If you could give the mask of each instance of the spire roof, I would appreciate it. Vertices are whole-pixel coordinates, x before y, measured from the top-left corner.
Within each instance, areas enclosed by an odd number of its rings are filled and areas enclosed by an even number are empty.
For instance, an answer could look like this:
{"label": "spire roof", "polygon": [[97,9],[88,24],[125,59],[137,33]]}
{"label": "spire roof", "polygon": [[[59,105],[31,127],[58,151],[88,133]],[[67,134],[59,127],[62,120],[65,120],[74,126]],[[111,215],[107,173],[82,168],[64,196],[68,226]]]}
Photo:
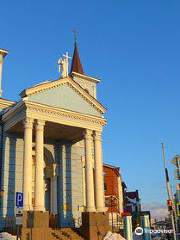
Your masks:
{"label": "spire roof", "polygon": [[71,68],[71,73],[74,72],[82,74],[84,74],[83,68],[81,62],[79,55],[79,54],[76,41],[75,42],[74,52],[73,56]]}

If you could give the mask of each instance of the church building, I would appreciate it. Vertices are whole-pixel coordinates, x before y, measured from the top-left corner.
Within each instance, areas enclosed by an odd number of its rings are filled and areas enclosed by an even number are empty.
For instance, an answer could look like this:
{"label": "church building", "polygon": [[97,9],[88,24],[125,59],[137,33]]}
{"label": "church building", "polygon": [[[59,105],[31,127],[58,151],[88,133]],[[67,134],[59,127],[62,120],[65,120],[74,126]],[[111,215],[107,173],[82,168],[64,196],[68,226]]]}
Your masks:
{"label": "church building", "polygon": [[56,80],[43,82],[39,84],[23,90],[20,94],[20,100],[15,102],[2,98],[1,82],[2,76],[2,70],[4,59],[8,65],[8,51],[0,49],[0,157],[0,231],[4,226],[6,219],[15,215],[16,205],[16,192],[22,192],[24,196],[23,212],[49,212],[49,220],[54,219],[57,227],[80,227],[82,224],[82,213],[104,213],[108,210],[105,207],[102,150],[102,131],[107,122],[103,115],[107,109],[97,100],[97,84],[101,81],[99,79],[85,75],[83,70],[78,51],[77,43],[75,43],[74,52],[70,70],[68,73],[68,56],[64,55],[65,59],[60,59],[59,64],[62,73],[62,77]]}

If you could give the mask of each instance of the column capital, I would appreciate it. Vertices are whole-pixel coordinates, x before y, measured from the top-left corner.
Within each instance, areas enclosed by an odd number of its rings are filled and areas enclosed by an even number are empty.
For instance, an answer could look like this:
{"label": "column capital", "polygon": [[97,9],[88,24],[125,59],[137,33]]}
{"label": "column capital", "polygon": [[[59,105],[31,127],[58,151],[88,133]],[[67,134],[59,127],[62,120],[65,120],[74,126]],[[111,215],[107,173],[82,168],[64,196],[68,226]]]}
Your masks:
{"label": "column capital", "polygon": [[32,129],[33,127],[34,119],[32,118],[27,117],[23,120],[24,128],[28,128]]}
{"label": "column capital", "polygon": [[102,132],[98,131],[94,131],[93,133],[94,141],[102,141]]}
{"label": "column capital", "polygon": [[37,119],[36,122],[36,128],[37,132],[38,130],[43,131],[44,129],[45,121],[43,120]]}
{"label": "column capital", "polygon": [[87,139],[92,139],[92,130],[86,129],[85,129],[83,133],[83,134],[86,140]]}

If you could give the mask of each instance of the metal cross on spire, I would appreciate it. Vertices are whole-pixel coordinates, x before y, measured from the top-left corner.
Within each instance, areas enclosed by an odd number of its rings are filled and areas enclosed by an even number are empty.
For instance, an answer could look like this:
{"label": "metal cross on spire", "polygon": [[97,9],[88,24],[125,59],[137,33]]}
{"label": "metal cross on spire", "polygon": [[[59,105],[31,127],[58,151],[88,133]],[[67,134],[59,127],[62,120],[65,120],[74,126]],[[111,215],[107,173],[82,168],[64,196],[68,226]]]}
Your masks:
{"label": "metal cross on spire", "polygon": [[77,37],[78,31],[75,29],[73,29],[74,37],[74,43],[76,46],[77,42]]}

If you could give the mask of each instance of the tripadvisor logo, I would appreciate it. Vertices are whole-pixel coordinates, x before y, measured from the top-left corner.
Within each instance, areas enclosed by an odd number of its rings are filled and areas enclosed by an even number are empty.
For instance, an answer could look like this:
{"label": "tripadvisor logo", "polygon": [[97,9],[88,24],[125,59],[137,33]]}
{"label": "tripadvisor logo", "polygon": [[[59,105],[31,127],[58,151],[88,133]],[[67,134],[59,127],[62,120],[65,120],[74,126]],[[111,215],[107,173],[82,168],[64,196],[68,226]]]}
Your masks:
{"label": "tripadvisor logo", "polygon": [[143,233],[143,229],[141,227],[137,227],[135,230],[135,234],[138,235],[142,235]]}

